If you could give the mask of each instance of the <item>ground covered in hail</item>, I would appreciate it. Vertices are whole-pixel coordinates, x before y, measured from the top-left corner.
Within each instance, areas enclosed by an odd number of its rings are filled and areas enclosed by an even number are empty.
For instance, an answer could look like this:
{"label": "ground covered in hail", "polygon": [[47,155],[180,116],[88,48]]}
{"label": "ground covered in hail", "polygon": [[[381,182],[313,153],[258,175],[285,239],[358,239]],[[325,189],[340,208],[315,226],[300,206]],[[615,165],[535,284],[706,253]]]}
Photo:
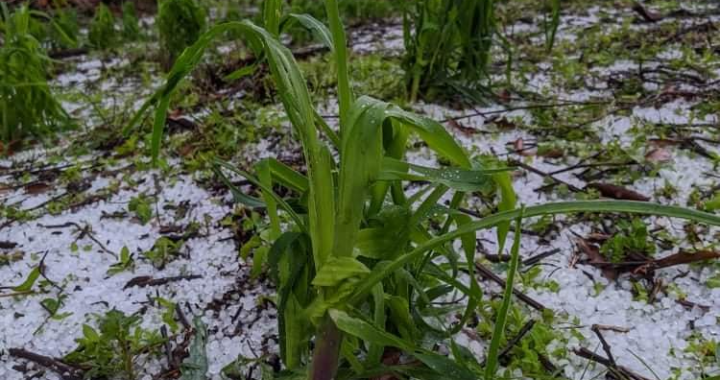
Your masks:
{"label": "ground covered in hail", "polygon": [[[263,210],[240,206],[212,170],[212,158],[221,157],[245,169],[264,157],[274,157],[293,167],[303,169],[302,151],[263,71],[229,84],[220,79],[247,60],[242,45],[230,39],[220,44],[174,100],[160,167],[152,167],[148,158],[149,129],[121,134],[133,112],[163,81],[162,69],[154,63],[158,48],[152,37],[105,52],[81,51],[59,59],[52,84],[78,127],[49,140],[27,145],[0,160],[0,379],[71,379],[99,375],[125,354],[124,377],[146,380],[178,377],[185,359],[203,343],[211,379],[261,378],[279,367],[275,289],[258,257],[267,252],[268,224]],[[543,17],[526,11],[527,0],[503,6],[502,33],[511,50],[498,46],[494,80],[509,83],[491,102],[403,102],[403,106],[439,120],[471,153],[496,155],[513,167],[513,186],[525,206],[558,200],[607,198],[645,200],[712,211],[720,209],[720,120],[720,8],[711,2],[655,2],[646,8],[627,2],[570,2],[562,11],[554,48],[546,54]],[[697,379],[720,375],[720,268],[717,229],[667,218],[585,215],[524,219],[521,249],[522,265],[508,324],[509,345],[500,359],[505,378],[614,379]],[[352,77],[359,92],[390,100],[407,98],[402,61],[402,19],[394,17],[353,24],[349,32]],[[497,306],[508,264],[508,252],[499,252],[494,232],[478,233],[478,273],[488,303],[473,322],[454,339],[480,358],[486,353],[491,324],[484,322]],[[325,118],[333,127],[337,112],[330,58],[322,47],[293,47]],[[431,166],[443,164],[419,142],[408,153],[411,162]],[[479,196],[465,208],[481,216],[491,211]],[[458,293],[437,301],[449,307],[465,302]],[[72,355],[93,364],[92,368],[70,365]],[[151,36],[153,18],[142,18],[143,29]],[[235,183],[252,192],[240,178]],[[195,339],[207,328],[206,339]]]}

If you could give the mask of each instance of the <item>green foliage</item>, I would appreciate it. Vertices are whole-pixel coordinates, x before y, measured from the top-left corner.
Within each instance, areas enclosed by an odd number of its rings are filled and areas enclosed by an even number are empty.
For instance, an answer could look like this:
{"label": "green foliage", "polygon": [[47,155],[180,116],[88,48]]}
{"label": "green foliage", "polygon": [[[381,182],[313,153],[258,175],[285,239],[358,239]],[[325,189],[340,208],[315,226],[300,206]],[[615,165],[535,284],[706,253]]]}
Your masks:
{"label": "green foliage", "polygon": [[180,250],[183,245],[183,240],[176,242],[166,237],[159,237],[151,249],[143,253],[146,258],[151,261],[154,266],[158,268],[162,268],[174,258],[180,254]]}
{"label": "green foliage", "polygon": [[152,208],[152,199],[144,195],[132,197],[128,205],[128,211],[133,212],[140,221],[142,225],[147,224],[152,218],[153,213]]}
{"label": "green foliage", "polygon": [[460,81],[471,87],[485,77],[495,32],[494,0],[420,0],[406,6],[404,14],[404,37],[405,51],[404,65],[407,75],[407,83],[410,90],[410,98],[413,102],[420,93],[435,88],[445,87],[454,82]]}
{"label": "green foliage", "polygon": [[121,250],[119,257],[119,261],[116,263],[111,265],[107,272],[107,274],[111,276],[118,273],[134,268],[134,261],[130,252],[128,248],[125,245]]}
{"label": "green foliage", "polygon": [[90,43],[93,47],[105,50],[116,46],[119,41],[118,34],[115,29],[115,19],[111,11],[105,4],[101,3],[96,9],[95,15],[90,24],[88,38]]}
{"label": "green foliage", "polygon": [[80,31],[76,9],[69,7],[65,8],[61,8],[56,10],[52,21],[53,25],[50,35],[52,43],[56,48],[76,48],[79,44],[79,35]]}
{"label": "green foliage", "polygon": [[643,220],[635,218],[630,222],[621,219],[617,224],[618,232],[602,244],[600,252],[612,262],[621,262],[630,254],[653,255],[656,249],[655,245],[649,238],[647,227]]}
{"label": "green foliage", "polygon": [[86,370],[85,375],[89,378],[113,378],[119,375],[126,379],[135,380],[134,362],[138,355],[148,353],[152,355],[158,351],[154,349],[163,343],[163,339],[158,333],[145,330],[140,327],[141,318],[136,315],[127,316],[123,313],[114,309],[99,318],[98,331],[88,325],[83,325],[83,336],[77,340],[78,347],[66,356],[65,360],[69,363],[77,365]]}
{"label": "green foliage", "polygon": [[[288,371],[308,372],[311,380],[334,379],[340,367],[348,377],[369,378],[365,371],[380,368],[385,347],[394,347],[417,359],[417,366],[396,369],[400,377],[463,379],[494,378],[500,346],[508,319],[518,258],[520,219],[578,212],[624,212],[685,218],[720,226],[720,218],[698,211],[639,202],[609,201],[564,202],[517,209],[509,172],[492,159],[472,160],[441,124],[368,96],[356,97],[351,88],[345,37],[336,0],[326,0],[329,29],[310,17],[297,18],[325,43],[332,46],[339,103],[339,131],[332,131],[317,114],[307,84],[291,52],[280,42],[272,27],[279,8],[265,10],[265,25],[271,26],[269,31],[247,21],[226,23],[213,27],[180,55],[169,73],[165,85],[144,104],[125,130],[131,131],[151,107],[156,107],[150,152],[157,163],[171,97],[185,77],[201,62],[204,52],[214,39],[232,32],[245,37],[256,56],[265,59],[296,138],[302,144],[306,170],[303,174],[272,158],[255,164],[253,175],[219,160],[214,172],[230,188],[235,200],[253,208],[265,207],[269,221],[272,244],[266,258],[270,276],[277,284],[278,327],[281,358]],[[453,360],[428,349],[420,343],[431,338],[449,338],[460,331],[484,300],[475,276],[476,231],[496,228],[501,253],[513,221],[518,222],[512,251],[513,260],[502,302],[498,309],[486,368],[459,346],[453,346]],[[496,194],[498,212],[475,221],[460,211],[466,193],[477,192]],[[419,138],[447,164],[443,167],[431,168],[403,162],[410,135]],[[240,192],[224,174],[228,171],[245,178],[260,192],[260,198]],[[451,292],[461,292],[466,298],[466,303],[448,308],[436,304]],[[463,317],[453,326],[443,326],[442,316],[450,311]],[[404,190],[410,181],[423,187],[416,195],[406,194]],[[440,327],[428,325],[422,316],[438,317]],[[460,270],[468,273],[462,283],[456,279]],[[287,215],[288,223],[280,223],[279,212]],[[452,196],[448,205],[440,202],[446,194]],[[278,2],[267,2],[266,6],[280,7]],[[459,240],[461,253],[454,247]]]}
{"label": "green foliage", "polygon": [[123,37],[127,40],[132,41],[136,40],[141,37],[141,33],[137,14],[134,3],[131,1],[125,1],[122,6],[122,11]]}
{"label": "green foliage", "polygon": [[[352,20],[355,22],[366,22],[379,19],[386,19],[399,11],[400,6],[397,2],[390,0],[346,0],[338,3],[339,11],[343,18]],[[317,19],[321,20],[325,18],[326,12],[324,2],[315,0],[296,0],[291,2],[291,13],[307,14]]]}
{"label": "green foliage", "polygon": [[[69,125],[68,116],[52,93],[47,81],[47,77],[51,64],[40,43],[31,33],[32,13],[27,6],[18,7],[11,15],[5,4],[0,4],[0,34],[4,43],[0,46],[0,121],[2,125],[2,142],[9,144],[20,140],[29,135],[36,137],[45,137],[56,130]],[[0,148],[0,152],[4,153],[5,149]]]}
{"label": "green foliage", "polygon": [[193,44],[204,31],[206,24],[206,10],[194,0],[161,0],[156,21],[158,26],[161,48],[165,55],[164,62],[169,68],[178,56],[182,53],[185,48]]}
{"label": "green foliage", "polygon": [[560,22],[560,6],[561,8],[560,0],[550,0],[550,15],[544,14],[543,25],[545,36],[546,50],[551,51],[555,43],[555,39],[556,35]]}

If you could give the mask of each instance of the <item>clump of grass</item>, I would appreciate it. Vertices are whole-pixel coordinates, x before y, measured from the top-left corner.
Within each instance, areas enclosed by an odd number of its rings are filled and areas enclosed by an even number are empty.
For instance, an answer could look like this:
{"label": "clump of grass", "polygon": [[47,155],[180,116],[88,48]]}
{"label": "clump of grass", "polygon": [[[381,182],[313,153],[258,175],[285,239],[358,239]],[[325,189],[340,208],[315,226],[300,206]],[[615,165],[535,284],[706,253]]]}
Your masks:
{"label": "clump of grass", "polygon": [[123,37],[127,40],[132,41],[136,40],[141,37],[141,34],[138,17],[134,3],[131,1],[125,1],[122,6],[122,15],[123,33]]}
{"label": "clump of grass", "polygon": [[420,0],[406,6],[404,14],[404,41],[406,52],[404,60],[411,101],[415,101],[418,95],[434,89],[445,89],[453,82],[474,85],[486,77],[495,31],[494,0]]}
{"label": "clump of grass", "polygon": [[96,9],[95,15],[90,24],[88,39],[91,45],[96,48],[103,49],[108,49],[117,45],[118,39],[115,29],[115,19],[111,11],[105,4],[101,3]]}
{"label": "clump of grass", "polygon": [[158,11],[157,22],[161,46],[163,53],[163,64],[167,67],[171,67],[175,60],[183,51],[187,47],[193,44],[205,30],[206,24],[206,10],[194,0],[162,0]]}
{"label": "clump of grass", "polygon": [[[58,101],[52,93],[47,81],[48,71],[51,64],[40,43],[31,33],[32,11],[26,6],[19,7],[11,15],[5,4],[0,4],[1,17],[0,22],[0,34],[4,43],[0,46],[0,121],[2,125],[2,141],[6,144],[14,143],[29,135],[36,137],[44,137],[61,127],[69,125],[69,119]],[[10,149],[0,149],[6,154]]]}
{"label": "clump of grass", "polygon": [[[261,252],[277,285],[278,326],[281,358],[287,369],[313,380],[331,380],[342,370],[343,378],[363,378],[387,375],[402,378],[495,379],[501,343],[504,339],[519,255],[521,219],[579,212],[622,212],[680,217],[720,226],[720,217],[692,210],[638,202],[608,201],[564,202],[517,209],[509,173],[492,158],[471,158],[439,123],[366,96],[355,97],[350,82],[345,35],[336,0],[325,0],[330,29],[312,17],[292,15],[331,48],[336,68],[339,111],[339,130],[334,132],[318,115],[305,81],[291,52],[280,41],[277,2],[264,12],[269,31],[249,21],[225,23],[212,28],[178,58],[162,88],[142,106],[127,128],[133,128],[152,105],[156,109],[150,152],[157,163],[170,100],[184,78],[198,65],[212,40],[234,30],[250,41],[256,57],[265,59],[296,137],[301,142],[307,171],[303,174],[272,158],[255,164],[254,175],[238,169],[228,162],[217,161],[216,173],[230,188],[237,201],[255,208],[265,207],[269,221],[267,237],[273,244]],[[502,253],[513,221],[515,225],[510,267],[502,302],[497,306],[485,365],[451,340],[485,303],[475,276],[476,231],[495,228]],[[495,193],[499,212],[476,220],[460,211],[467,192]],[[415,135],[449,165],[439,168],[420,166],[404,161],[410,135]],[[450,312],[462,316],[453,326],[446,326],[446,311],[436,302],[459,292],[467,301]],[[260,191],[260,198],[243,193],[224,175],[227,170],[245,178]],[[382,359],[386,350],[400,350],[413,364],[384,368]],[[422,343],[430,337],[444,337],[453,354],[453,360]],[[423,187],[414,194],[404,193],[409,182]],[[421,316],[431,316],[435,321],[433,328]],[[460,271],[467,274],[462,283],[455,279]],[[447,194],[451,200],[447,205],[441,201]],[[274,191],[282,186],[284,197]],[[457,240],[462,249],[454,249]]]}

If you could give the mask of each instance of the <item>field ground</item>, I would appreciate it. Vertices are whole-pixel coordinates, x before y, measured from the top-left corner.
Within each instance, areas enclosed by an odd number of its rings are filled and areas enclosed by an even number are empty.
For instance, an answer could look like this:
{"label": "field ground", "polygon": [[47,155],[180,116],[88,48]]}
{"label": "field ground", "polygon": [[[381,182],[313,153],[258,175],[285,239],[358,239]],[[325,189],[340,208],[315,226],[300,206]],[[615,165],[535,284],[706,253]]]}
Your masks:
{"label": "field ground", "polygon": [[[0,355],[0,379],[70,379],[79,374],[58,361],[76,347],[84,325],[95,326],[111,309],[138,316],[148,339],[169,335],[172,344],[154,346],[134,363],[137,379],[175,378],[196,316],[209,328],[207,354],[211,378],[232,377],[277,365],[278,348],[273,284],[252,261],[268,227],[262,211],[239,206],[208,164],[212,157],[223,157],[246,169],[263,157],[275,157],[293,167],[302,168],[301,150],[276,99],[271,81],[259,74],[228,84],[219,79],[244,59],[236,42],[220,43],[208,60],[174,100],[160,169],[151,168],[147,154],[147,130],[134,132],[128,140],[118,133],[141,102],[162,84],[161,68],[154,63],[157,45],[151,42],[127,44],[115,51],[61,58],[53,83],[79,127],[49,141],[26,146],[0,161]],[[533,205],[549,201],[605,197],[658,202],[713,211],[720,208],[720,120],[720,8],[711,2],[658,3],[655,17],[626,3],[610,6],[600,1],[573,2],[563,10],[554,50],[546,55],[540,18],[524,11],[523,3],[507,10],[503,33],[513,47],[512,69],[505,72],[506,51],[497,47],[494,69],[499,97],[485,104],[459,101],[402,104],[440,121],[472,154],[492,154],[514,166],[513,185],[522,204]],[[521,339],[503,359],[506,378],[557,378],[587,380],[606,376],[609,368],[633,379],[697,379],[720,375],[720,263],[715,259],[720,230],[664,218],[635,218],[624,215],[582,215],[524,220],[521,250],[523,265],[507,329]],[[350,34],[352,78],[358,91],[389,100],[405,98],[401,20],[394,18],[352,26]],[[337,112],[330,61],[324,50],[299,46],[301,64],[324,116],[333,127]],[[497,300],[507,268],[506,255],[497,255],[497,238],[491,231],[478,233],[481,282],[487,300]],[[480,318],[477,325],[465,327],[456,340],[482,358],[492,329]],[[441,165],[423,144],[415,143],[408,156],[411,162],[432,166]],[[481,196],[466,207],[482,216],[490,211]],[[624,245],[636,247],[634,256],[617,256]],[[458,294],[444,301],[450,307],[464,301]],[[145,29],[151,31],[152,18],[144,18]],[[28,288],[27,278],[39,276]]]}

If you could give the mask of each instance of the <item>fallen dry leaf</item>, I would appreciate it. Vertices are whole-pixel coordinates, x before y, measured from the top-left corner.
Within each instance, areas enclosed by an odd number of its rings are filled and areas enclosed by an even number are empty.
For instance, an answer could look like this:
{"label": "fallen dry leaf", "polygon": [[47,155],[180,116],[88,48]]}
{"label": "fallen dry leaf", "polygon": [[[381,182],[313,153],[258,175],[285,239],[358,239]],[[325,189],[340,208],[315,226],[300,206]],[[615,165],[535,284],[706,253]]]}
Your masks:
{"label": "fallen dry leaf", "polygon": [[28,194],[35,195],[43,193],[48,191],[52,188],[51,187],[50,185],[44,182],[36,182],[28,184],[24,188],[25,192]]}
{"label": "fallen dry leaf", "polygon": [[632,190],[616,185],[604,183],[590,183],[585,187],[598,190],[602,196],[615,199],[624,200],[646,201],[650,201],[650,198]]}
{"label": "fallen dry leaf", "polygon": [[655,12],[646,8],[641,4],[636,2],[632,8],[644,21],[653,23],[662,20],[663,15],[657,12]]}
{"label": "fallen dry leaf", "polygon": [[599,266],[602,272],[603,276],[610,280],[614,280],[618,277],[618,273],[610,264],[601,254],[599,249],[596,245],[591,243],[584,239],[578,238],[580,239],[576,239],[576,244],[579,250],[585,254],[588,258],[590,264],[594,265]]}

